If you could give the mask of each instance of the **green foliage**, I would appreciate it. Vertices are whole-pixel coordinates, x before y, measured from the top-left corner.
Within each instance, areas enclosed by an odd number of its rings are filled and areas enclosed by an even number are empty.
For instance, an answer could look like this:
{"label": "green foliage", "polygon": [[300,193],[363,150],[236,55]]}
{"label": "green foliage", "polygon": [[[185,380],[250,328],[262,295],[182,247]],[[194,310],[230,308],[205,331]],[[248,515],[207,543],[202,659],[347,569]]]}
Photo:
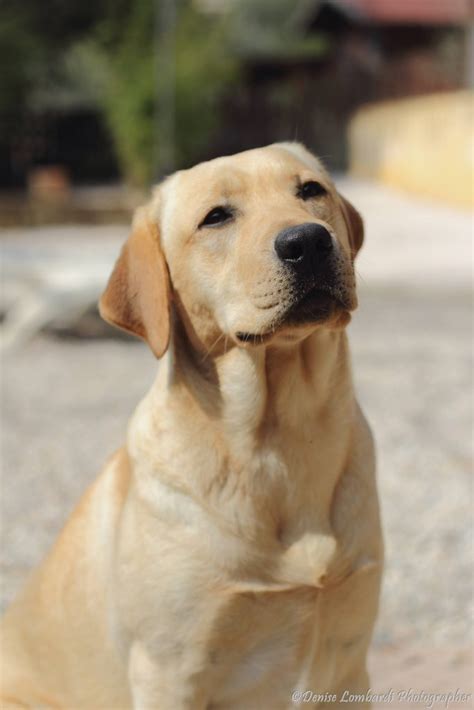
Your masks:
{"label": "green foliage", "polygon": [[[92,3],[76,0],[23,0],[19,3],[7,0],[11,5],[3,5],[0,26],[0,61],[2,68],[2,83],[0,93],[0,119],[8,118],[14,125],[22,115],[40,114],[50,109],[69,110],[73,107],[97,107],[103,114],[110,131],[123,176],[131,183],[145,184],[170,168],[189,165],[204,155],[219,121],[219,107],[225,94],[237,88],[242,64],[249,59],[279,57],[288,59],[319,55],[325,51],[324,39],[319,35],[305,36],[306,17],[314,8],[313,0],[232,0],[223,14],[203,13],[195,0],[175,0],[176,23],[168,38],[159,32],[160,20],[156,17],[166,0],[96,0]],[[277,96],[279,102],[291,103],[291,96]]]}
{"label": "green foliage", "polygon": [[238,75],[237,60],[228,52],[227,27],[221,17],[202,15],[191,0],[176,0],[176,27],[169,41],[174,42],[174,61],[166,61],[166,40],[155,36],[157,0],[97,0],[91,5],[79,0],[23,0],[8,8],[3,7],[0,28],[0,61],[3,68],[0,95],[0,119],[11,114],[13,121],[21,115],[52,109],[66,110],[74,106],[97,106],[103,113],[112,135],[118,160],[125,179],[135,184],[144,184],[163,172],[170,137],[165,131],[167,115],[171,113],[174,124],[174,152],[176,165],[187,165],[201,156],[218,121],[217,100],[233,86]]}
{"label": "green foliage", "polygon": [[108,66],[109,79],[105,87],[103,106],[115,143],[118,157],[124,174],[130,182],[144,184],[171,166],[166,163],[169,146],[162,143],[170,139],[165,130],[168,111],[174,115],[174,155],[176,165],[185,165],[194,161],[206,145],[218,120],[217,101],[237,77],[237,64],[226,51],[225,26],[221,21],[200,15],[189,1],[181,6],[177,18],[174,36],[169,38],[174,44],[174,61],[167,61],[168,46],[154,42],[153,30],[156,21],[151,0],[136,0],[127,19],[126,30],[121,38],[115,41],[103,31],[102,67]]}
{"label": "green foliage", "polygon": [[147,182],[152,174],[155,79],[153,49],[153,5],[151,0],[136,0],[126,15],[122,17],[123,27],[122,35],[110,46],[105,45],[100,55],[100,44],[98,44],[98,56],[102,56],[103,66],[107,70],[108,80],[104,87],[102,106],[113,137],[117,155],[124,175],[131,183],[142,184]]}
{"label": "green foliage", "polygon": [[188,164],[194,161],[206,144],[219,119],[218,112],[218,101],[224,93],[235,87],[239,76],[239,66],[235,57],[229,51],[228,31],[226,24],[219,20],[212,20],[196,13],[190,5],[183,14],[179,23],[176,36],[176,130],[179,137],[176,159],[179,164]]}
{"label": "green foliage", "polygon": [[40,59],[43,53],[41,43],[29,25],[28,16],[24,8],[20,8],[15,12],[14,8],[7,7],[2,9],[2,13],[0,25],[0,65],[2,69],[2,77],[0,87],[0,116],[4,119],[16,116],[21,112],[26,102],[26,97],[34,75],[34,68],[33,59],[35,55]]}
{"label": "green foliage", "polygon": [[0,87],[0,118],[11,116],[18,118],[21,114],[34,108],[34,96],[45,91],[48,86],[54,85],[54,74],[59,71],[58,60],[74,42],[90,31],[104,10],[105,3],[113,0],[95,0],[94,4],[85,3],[81,0],[24,0],[17,2],[10,0],[4,0],[0,5],[0,64],[1,68]]}

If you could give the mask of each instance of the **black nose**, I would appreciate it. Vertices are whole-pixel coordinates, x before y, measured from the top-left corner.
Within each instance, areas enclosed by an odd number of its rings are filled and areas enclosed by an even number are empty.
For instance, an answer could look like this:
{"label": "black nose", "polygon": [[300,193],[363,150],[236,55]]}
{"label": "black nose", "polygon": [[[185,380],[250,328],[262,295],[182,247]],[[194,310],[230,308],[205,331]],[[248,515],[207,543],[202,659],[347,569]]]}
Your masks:
{"label": "black nose", "polygon": [[305,223],[282,230],[275,239],[275,250],[279,258],[297,271],[313,271],[331,253],[333,246],[331,235],[324,226],[314,223]]}

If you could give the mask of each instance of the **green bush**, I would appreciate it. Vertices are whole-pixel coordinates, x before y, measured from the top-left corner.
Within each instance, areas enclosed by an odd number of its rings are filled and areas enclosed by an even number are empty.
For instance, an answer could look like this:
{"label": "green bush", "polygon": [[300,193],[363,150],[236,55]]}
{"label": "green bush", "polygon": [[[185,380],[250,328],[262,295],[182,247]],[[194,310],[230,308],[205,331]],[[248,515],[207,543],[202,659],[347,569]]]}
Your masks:
{"label": "green bush", "polygon": [[[117,41],[107,41],[105,30],[98,34],[96,49],[109,78],[105,84],[102,105],[113,137],[123,174],[128,181],[140,185],[148,182],[173,166],[169,164],[170,147],[165,143],[171,139],[166,130],[169,121],[166,112],[172,112],[173,124],[174,162],[178,165],[186,165],[193,162],[206,145],[218,121],[217,102],[222,93],[230,89],[237,77],[237,63],[226,51],[226,27],[220,18],[216,19],[199,14],[189,2],[181,5],[178,10],[174,35],[174,60],[170,66],[168,48],[154,42],[155,19],[152,0],[135,0],[121,35]],[[173,88],[170,102],[165,101],[170,84]]]}

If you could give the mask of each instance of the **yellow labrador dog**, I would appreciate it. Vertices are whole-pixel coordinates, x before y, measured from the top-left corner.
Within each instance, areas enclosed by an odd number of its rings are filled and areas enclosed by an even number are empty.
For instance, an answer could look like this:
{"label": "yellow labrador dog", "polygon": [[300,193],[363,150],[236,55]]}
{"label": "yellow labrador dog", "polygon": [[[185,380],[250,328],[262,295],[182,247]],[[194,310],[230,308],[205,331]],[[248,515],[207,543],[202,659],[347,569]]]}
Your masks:
{"label": "yellow labrador dog", "polygon": [[321,163],[300,145],[282,143],[207,162],[167,178],[139,213],[100,303],[103,318],[145,339],[156,357],[163,358],[156,382],[131,419],[126,446],[114,455],[76,509],[54,547],[3,621],[2,707],[122,710],[284,710],[311,696],[312,707],[345,707],[348,698],[361,707],[368,706],[366,656],[377,609],[382,562],[382,549],[371,434],[354,395],[345,326],[357,304],[353,260],[363,240],[363,223],[354,208],[339,195]]}

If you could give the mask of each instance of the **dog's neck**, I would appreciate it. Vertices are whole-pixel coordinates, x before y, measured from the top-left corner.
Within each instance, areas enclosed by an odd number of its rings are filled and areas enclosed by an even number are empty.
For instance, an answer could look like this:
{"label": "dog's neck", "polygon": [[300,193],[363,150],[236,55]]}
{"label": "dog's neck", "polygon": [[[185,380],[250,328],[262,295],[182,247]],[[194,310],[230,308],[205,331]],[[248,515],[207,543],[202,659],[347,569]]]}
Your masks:
{"label": "dog's neck", "polygon": [[[308,442],[314,442],[318,449],[332,445],[332,434],[338,437],[337,447],[343,452],[353,419],[354,400],[347,340],[344,331],[319,328],[300,342],[281,346],[231,347],[216,355],[201,353],[191,346],[184,330],[177,328],[164,366],[154,390],[161,403],[154,405],[174,410],[179,418],[179,429],[183,431],[182,422],[190,417],[204,433],[204,437],[197,437],[206,447],[205,434],[210,431],[228,459],[243,468],[248,467],[264,452],[288,442],[282,456],[298,454],[298,441],[301,449],[307,449]],[[305,472],[305,466],[298,466],[298,471]],[[196,438],[190,434],[190,441]]]}
{"label": "dog's neck", "polygon": [[261,440],[262,435],[282,428],[302,430],[329,411],[337,409],[342,421],[346,421],[348,411],[353,405],[353,394],[347,338],[344,331],[319,328],[306,338],[278,345],[242,347],[232,346],[215,355],[197,351],[191,346],[183,330],[175,331],[167,366],[167,386],[171,389],[185,391],[199,410],[212,420],[219,420],[231,438],[242,436],[248,440]]}
{"label": "dog's neck", "polygon": [[[171,348],[161,364],[155,385],[138,409],[129,433],[129,451],[136,464],[136,480],[146,496],[163,495],[163,486],[190,500],[189,516],[196,510],[212,510],[212,520],[233,536],[247,540],[253,549],[286,549],[280,579],[306,579],[307,570],[313,570],[316,558],[325,570],[336,549],[331,520],[333,504],[338,482],[347,465],[354,428],[356,406],[352,385],[346,333],[320,328],[299,343],[281,347],[262,346],[246,348],[234,347],[212,357],[197,353],[183,333],[175,330]],[[149,493],[157,486],[161,493]]]}

